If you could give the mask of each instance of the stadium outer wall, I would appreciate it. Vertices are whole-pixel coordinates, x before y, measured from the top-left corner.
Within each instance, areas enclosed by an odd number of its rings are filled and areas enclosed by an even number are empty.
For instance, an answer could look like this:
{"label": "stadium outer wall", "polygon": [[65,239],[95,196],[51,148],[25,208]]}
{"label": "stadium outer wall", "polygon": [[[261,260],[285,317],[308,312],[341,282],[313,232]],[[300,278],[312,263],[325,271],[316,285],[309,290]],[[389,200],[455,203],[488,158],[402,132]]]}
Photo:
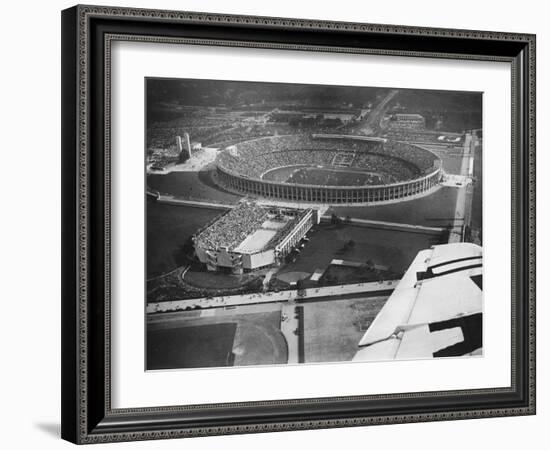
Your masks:
{"label": "stadium outer wall", "polygon": [[349,204],[377,204],[403,200],[430,192],[439,185],[441,174],[441,168],[437,168],[431,173],[420,178],[404,182],[378,186],[344,187],[310,185],[279,183],[265,180],[249,179],[236,175],[224,170],[218,166],[216,170],[217,180],[226,188],[237,193],[253,195],[266,198],[304,203]]}
{"label": "stadium outer wall", "polygon": [[[292,184],[247,177],[232,171],[219,164],[216,165],[216,182],[226,189],[239,194],[252,195],[271,199],[303,203],[342,204],[378,204],[396,202],[414,198],[430,193],[438,187],[442,174],[440,161],[430,173],[411,180],[383,185],[357,186],[326,186],[302,184]],[[345,136],[346,139],[353,140],[353,136]]]}

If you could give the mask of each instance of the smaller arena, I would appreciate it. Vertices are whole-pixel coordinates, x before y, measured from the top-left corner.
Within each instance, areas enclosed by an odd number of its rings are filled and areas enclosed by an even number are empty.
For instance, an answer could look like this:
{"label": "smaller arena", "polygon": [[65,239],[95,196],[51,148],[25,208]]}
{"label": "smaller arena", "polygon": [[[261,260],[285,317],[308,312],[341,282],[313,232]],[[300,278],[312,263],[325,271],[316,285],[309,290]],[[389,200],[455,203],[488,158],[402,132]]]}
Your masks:
{"label": "smaller arena", "polygon": [[269,136],[242,142],[228,147],[219,154],[216,163],[216,180],[223,187],[235,192],[269,198],[292,201],[331,204],[374,204],[405,199],[432,191],[438,186],[442,175],[441,159],[430,151],[411,144],[374,137],[345,135],[314,134],[302,135]]}
{"label": "smaller arena", "polygon": [[195,254],[209,271],[226,270],[235,274],[280,264],[284,257],[288,255],[305,236],[312,226],[319,221],[318,211],[313,209],[302,209],[262,206],[252,202],[243,201],[234,208],[220,216],[197,232],[192,238],[195,248]]}

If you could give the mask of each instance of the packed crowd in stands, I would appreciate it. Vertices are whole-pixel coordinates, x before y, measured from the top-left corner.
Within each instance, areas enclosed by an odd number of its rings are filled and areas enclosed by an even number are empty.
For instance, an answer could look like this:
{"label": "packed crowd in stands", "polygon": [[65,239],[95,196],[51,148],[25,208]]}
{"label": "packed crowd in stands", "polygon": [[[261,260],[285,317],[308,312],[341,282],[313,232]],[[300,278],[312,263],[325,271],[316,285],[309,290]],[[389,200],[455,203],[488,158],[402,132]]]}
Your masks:
{"label": "packed crowd in stands", "polygon": [[418,177],[420,171],[417,166],[402,159],[390,156],[375,154],[366,153],[362,154],[358,154],[352,166],[371,172],[378,172],[388,176],[389,179],[384,182],[396,182],[409,180]]}
{"label": "packed crowd in stands", "polygon": [[424,175],[430,172],[434,169],[434,165],[438,159],[436,155],[428,151],[412,145],[400,142],[393,141],[389,141],[384,144],[384,155],[389,156],[407,161],[415,165],[421,170]]}
{"label": "packed crowd in stands", "polygon": [[[254,139],[236,144],[220,154],[217,161],[219,167],[241,176],[257,179],[269,170],[278,167],[298,165],[306,165],[326,167],[341,167],[341,160],[350,161],[349,155],[351,150],[354,155],[348,167],[363,169],[369,171],[388,175],[394,181],[406,181],[431,172],[437,160],[437,156],[428,151],[405,143],[390,141],[375,145],[369,141],[354,141],[350,139],[314,139],[307,135],[289,135]],[[347,157],[339,158],[339,154]]]}
{"label": "packed crowd in stands", "polygon": [[253,203],[243,202],[234,208],[226,213],[200,232],[195,238],[195,243],[204,248],[216,249],[222,247],[227,247],[231,248],[238,245],[249,235],[259,227],[268,218],[268,210]]}

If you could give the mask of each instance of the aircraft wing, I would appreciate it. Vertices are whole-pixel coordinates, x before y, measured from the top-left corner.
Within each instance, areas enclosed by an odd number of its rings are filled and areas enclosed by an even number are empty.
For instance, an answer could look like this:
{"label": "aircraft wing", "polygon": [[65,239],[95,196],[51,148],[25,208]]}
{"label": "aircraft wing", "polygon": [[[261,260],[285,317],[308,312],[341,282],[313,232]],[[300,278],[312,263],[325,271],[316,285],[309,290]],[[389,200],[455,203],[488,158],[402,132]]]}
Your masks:
{"label": "aircraft wing", "polygon": [[360,341],[354,361],[375,361],[397,359],[414,359],[451,356],[480,355],[482,351],[482,247],[469,243],[455,243],[434,246],[418,254],[390,297]]}

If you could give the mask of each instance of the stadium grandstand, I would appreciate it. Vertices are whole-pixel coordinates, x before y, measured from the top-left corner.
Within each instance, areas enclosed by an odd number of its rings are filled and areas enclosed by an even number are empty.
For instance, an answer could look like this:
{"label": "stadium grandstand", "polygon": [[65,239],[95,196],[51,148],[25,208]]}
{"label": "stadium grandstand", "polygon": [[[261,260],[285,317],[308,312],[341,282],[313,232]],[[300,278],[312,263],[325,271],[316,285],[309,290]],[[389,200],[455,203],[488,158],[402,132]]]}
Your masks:
{"label": "stadium grandstand", "polygon": [[219,154],[216,161],[216,179],[223,187],[233,191],[270,198],[304,202],[339,203],[376,203],[399,200],[429,191],[438,186],[441,176],[441,159],[430,151],[407,143],[372,137],[339,135],[302,134],[258,138],[231,145]]}
{"label": "stadium grandstand", "polygon": [[196,256],[210,271],[227,270],[233,273],[240,273],[279,264],[297,245],[315,223],[319,223],[319,215],[316,209],[307,209],[283,208],[269,206],[263,206],[253,202],[243,201],[234,208],[225,213],[198,231],[192,238],[194,244]]}

